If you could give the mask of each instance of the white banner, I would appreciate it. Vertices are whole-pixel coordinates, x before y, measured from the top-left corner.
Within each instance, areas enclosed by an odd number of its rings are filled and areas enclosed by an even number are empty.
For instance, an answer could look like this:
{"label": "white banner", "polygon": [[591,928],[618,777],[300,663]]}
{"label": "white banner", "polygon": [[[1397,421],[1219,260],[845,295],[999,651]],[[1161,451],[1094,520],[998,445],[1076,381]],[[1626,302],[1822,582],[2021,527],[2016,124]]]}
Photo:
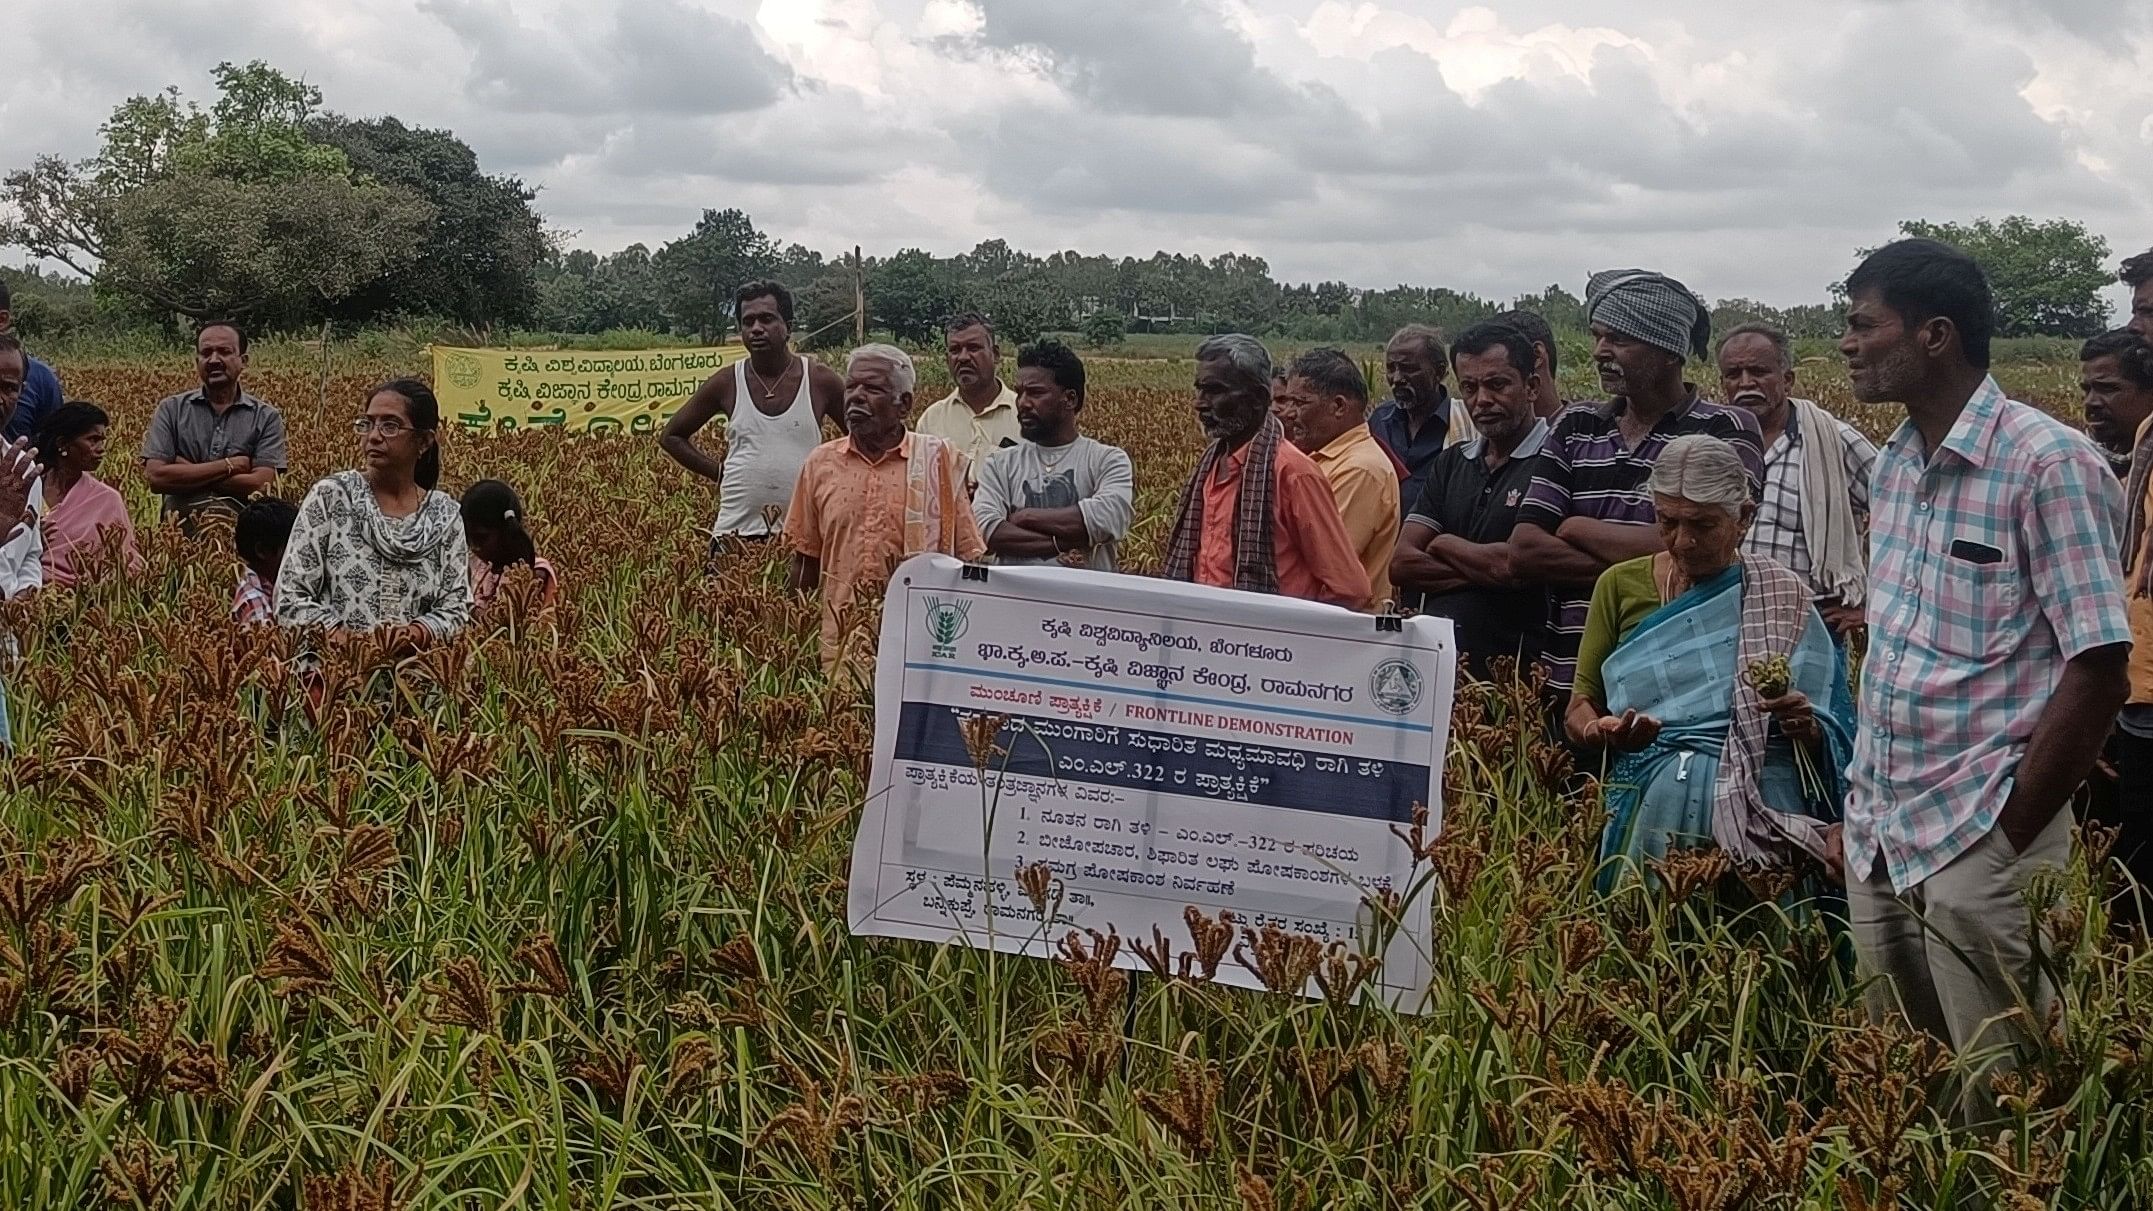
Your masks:
{"label": "white banner", "polygon": [[[1410,824],[1414,803],[1428,805],[1431,837],[1440,824],[1441,775],[1454,692],[1456,650],[1448,619],[1386,620],[1300,600],[1055,567],[969,568],[943,555],[913,557],[891,579],[879,640],[874,760],[849,883],[849,922],[854,933],[959,943],[1045,957],[1074,929],[1119,930],[1122,966],[1144,965],[1127,943],[1152,941],[1154,926],[1178,952],[1194,949],[1183,911],[1231,912],[1245,931],[1269,924],[1361,951],[1373,919],[1364,897],[1412,894],[1365,993],[1416,1012],[1428,982],[1430,881],[1415,881],[1411,848],[1390,830]],[[982,779],[964,735],[966,720],[1007,716]],[[1057,882],[1046,923],[1015,877],[1021,866],[1045,862]],[[1216,978],[1249,988],[1263,983],[1229,954]]]}

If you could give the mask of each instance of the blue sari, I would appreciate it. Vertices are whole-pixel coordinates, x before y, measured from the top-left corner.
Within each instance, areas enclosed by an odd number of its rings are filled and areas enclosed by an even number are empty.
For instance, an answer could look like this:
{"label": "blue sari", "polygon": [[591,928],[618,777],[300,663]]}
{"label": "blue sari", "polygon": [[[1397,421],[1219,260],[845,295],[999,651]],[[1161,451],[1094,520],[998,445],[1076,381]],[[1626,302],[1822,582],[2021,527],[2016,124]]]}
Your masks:
{"label": "blue sari", "polygon": [[[1663,728],[1650,747],[1617,756],[1606,780],[1607,821],[1601,848],[1600,891],[1610,891],[1625,860],[1639,867],[1673,849],[1714,846],[1712,816],[1721,758],[1732,720],[1736,693],[1749,692],[1736,665],[1743,596],[1743,568],[1739,562],[1649,614],[1610,654],[1601,669],[1608,713],[1618,716],[1630,708],[1659,720]],[[1791,742],[1771,728],[1758,789],[1771,809],[1833,823],[1841,818],[1855,717],[1845,662],[1821,616],[1810,606],[1798,646],[1790,657],[1792,688],[1808,696],[1824,740],[1812,755],[1825,792],[1815,797],[1804,793]]]}

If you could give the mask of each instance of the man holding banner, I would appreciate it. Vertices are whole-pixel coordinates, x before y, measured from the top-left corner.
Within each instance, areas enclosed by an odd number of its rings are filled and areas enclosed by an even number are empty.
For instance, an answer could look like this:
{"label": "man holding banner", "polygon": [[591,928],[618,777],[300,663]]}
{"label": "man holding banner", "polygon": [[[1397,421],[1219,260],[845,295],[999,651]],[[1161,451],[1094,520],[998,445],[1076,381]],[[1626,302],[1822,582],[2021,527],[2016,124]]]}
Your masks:
{"label": "man holding banner", "polygon": [[[735,315],[748,356],[729,370],[712,375],[668,422],[660,437],[661,448],[684,468],[719,485],[719,512],[712,529],[712,548],[728,537],[762,540],[781,533],[783,515],[807,456],[822,442],[824,419],[844,430],[844,384],[832,370],[792,351],[789,339],[795,308],[791,291],[775,281],[760,281],[741,286],[735,297]],[[696,443],[695,436],[716,416],[726,416],[726,456],[722,465]]]}

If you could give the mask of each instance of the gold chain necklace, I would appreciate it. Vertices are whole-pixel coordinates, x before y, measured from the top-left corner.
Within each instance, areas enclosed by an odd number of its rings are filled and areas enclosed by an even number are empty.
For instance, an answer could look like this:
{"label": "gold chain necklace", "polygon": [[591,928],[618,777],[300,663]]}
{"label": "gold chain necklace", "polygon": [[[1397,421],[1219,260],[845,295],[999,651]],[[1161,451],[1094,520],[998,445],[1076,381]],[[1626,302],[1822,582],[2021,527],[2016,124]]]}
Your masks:
{"label": "gold chain necklace", "polygon": [[[777,385],[766,384],[754,367],[750,358],[746,363],[749,376],[761,391],[765,401],[774,401],[777,394]],[[790,372],[791,366],[789,362],[786,370],[781,372],[777,381],[780,386],[785,375]]]}

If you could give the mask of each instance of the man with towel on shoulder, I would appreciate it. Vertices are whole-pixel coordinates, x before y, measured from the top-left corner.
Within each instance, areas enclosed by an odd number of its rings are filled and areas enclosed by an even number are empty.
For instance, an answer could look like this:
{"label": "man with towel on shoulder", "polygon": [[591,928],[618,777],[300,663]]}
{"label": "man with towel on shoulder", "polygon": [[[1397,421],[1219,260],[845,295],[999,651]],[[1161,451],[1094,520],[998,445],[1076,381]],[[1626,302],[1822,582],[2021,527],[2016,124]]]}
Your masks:
{"label": "man with towel on shoulder", "polygon": [[1797,372],[1787,334],[1762,324],[1744,324],[1728,332],[1719,345],[1718,366],[1725,402],[1749,410],[1759,422],[1765,449],[1763,497],[1743,549],[1770,557],[1801,577],[1811,588],[1815,604],[1843,648],[1847,636],[1863,625],[1867,585],[1866,547],[1870,500],[1869,483],[1877,456],[1876,445],[1813,401],[1790,396]]}
{"label": "man with towel on shoulder", "polygon": [[1347,534],[1328,482],[1310,458],[1284,439],[1281,423],[1272,412],[1272,361],[1261,343],[1243,333],[1209,337],[1196,349],[1195,412],[1210,444],[1184,488],[1167,545],[1163,574],[1166,578],[1224,588],[1290,596],[1361,610],[1368,608],[1372,592],[1369,578]]}

